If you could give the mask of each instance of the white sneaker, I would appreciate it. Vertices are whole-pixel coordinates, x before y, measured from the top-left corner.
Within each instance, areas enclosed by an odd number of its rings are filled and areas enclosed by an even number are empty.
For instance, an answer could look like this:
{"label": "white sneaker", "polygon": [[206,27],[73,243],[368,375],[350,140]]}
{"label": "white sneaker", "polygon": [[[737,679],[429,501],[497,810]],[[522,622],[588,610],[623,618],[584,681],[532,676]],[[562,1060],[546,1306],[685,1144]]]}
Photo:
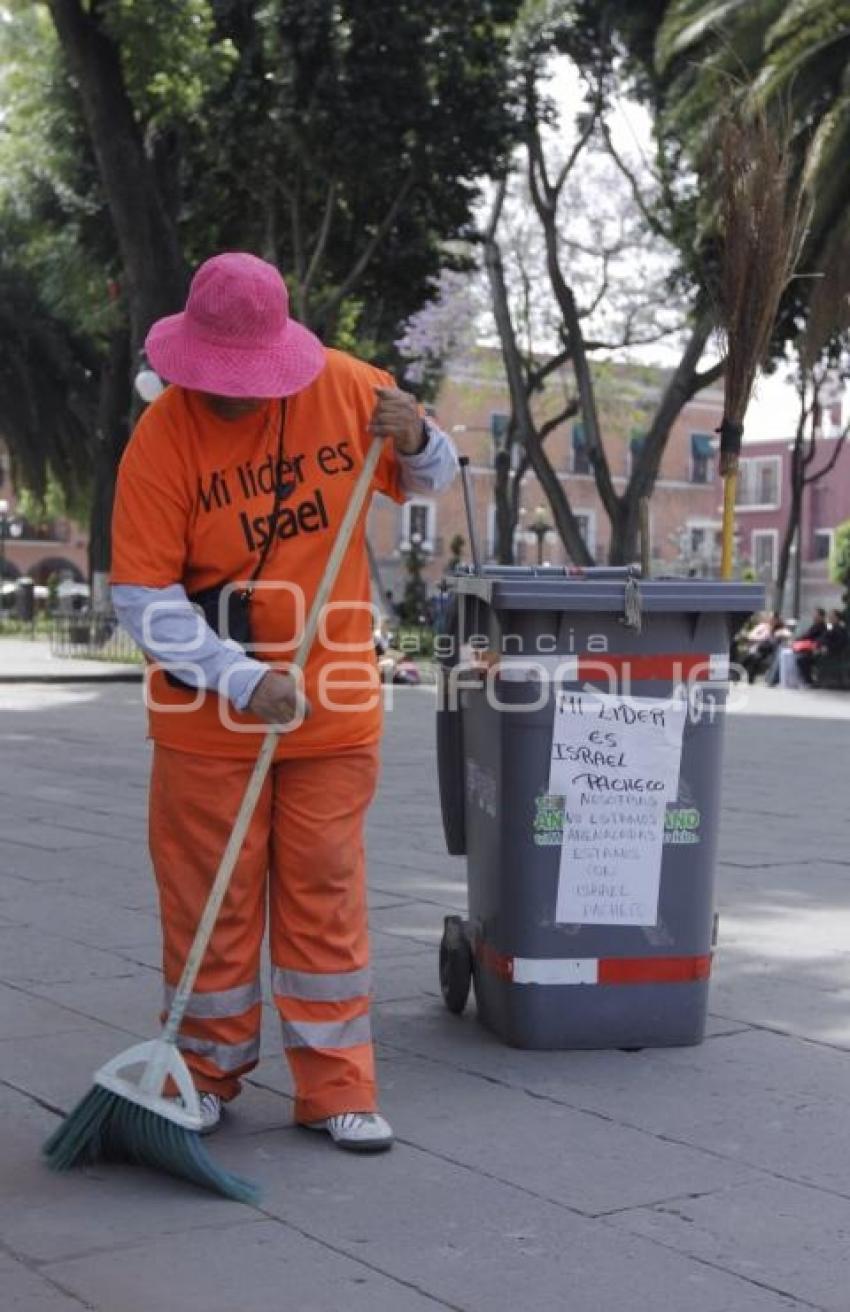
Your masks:
{"label": "white sneaker", "polygon": [[388,1122],[380,1114],[360,1112],[346,1112],[318,1121],[306,1124],[306,1128],[329,1133],[335,1144],[344,1149],[356,1152],[376,1152],[388,1150],[392,1147],[394,1140],[393,1132]]}
{"label": "white sneaker", "polygon": [[199,1091],[198,1095],[199,1099],[202,1124],[199,1133],[203,1135],[211,1134],[219,1127],[222,1113],[222,1100],[218,1095],[207,1091]]}

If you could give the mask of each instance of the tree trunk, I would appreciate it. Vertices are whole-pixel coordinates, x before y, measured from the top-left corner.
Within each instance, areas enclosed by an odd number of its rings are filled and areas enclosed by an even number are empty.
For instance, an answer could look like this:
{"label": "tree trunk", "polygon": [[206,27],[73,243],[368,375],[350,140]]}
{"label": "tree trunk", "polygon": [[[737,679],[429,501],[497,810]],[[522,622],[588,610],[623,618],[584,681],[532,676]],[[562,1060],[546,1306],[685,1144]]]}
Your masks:
{"label": "tree trunk", "polygon": [[176,227],[167,214],[158,190],[154,170],[146,155],[140,130],[123,79],[120,51],[98,21],[95,5],[87,8],[78,0],[48,0],[49,9],[70,71],[76,84],[116,234],[124,274],[126,299],[131,331],[131,349],[134,362],[150,325],[157,318],[181,308],[186,284],[186,270],[179,246]]}
{"label": "tree trunk", "polygon": [[95,481],[89,553],[94,598],[101,590],[109,567],[111,546],[110,523],[117,467],[129,433],[132,410],[132,381],[147,332],[154,320],[182,308],[188,274],[181,254],[176,227],[159,193],[155,168],[146,155],[141,134],[123,78],[120,51],[98,21],[96,5],[84,7],[79,0],[47,0],[69,70],[77,87],[114,228],[122,264],[129,329],[112,338],[101,384],[95,464]]}
{"label": "tree trunk", "polygon": [[[620,515],[620,498],[616,491],[603,443],[596,405],[595,390],[581,324],[573,293],[564,278],[559,265],[557,237],[554,216],[544,220],[549,275],[565,328],[575,375],[581,413],[585,431],[587,450],[600,500],[613,525]],[[542,218],[545,211],[539,211]]]}
{"label": "tree trunk", "polygon": [[[792,548],[799,529],[803,495],[803,443],[806,412],[803,407],[799,420],[791,460],[791,499],[788,518],[783,536],[778,560],[773,609],[779,615],[783,614],[784,597],[787,584]],[[798,542],[798,560],[800,549]]]}
{"label": "tree trunk", "polygon": [[513,537],[515,524],[511,512],[511,462],[510,445],[506,444],[505,448],[496,452],[494,463],[494,494],[496,513],[495,536],[496,534],[495,553],[498,564],[509,565],[514,564]]}
{"label": "tree trunk", "polygon": [[640,500],[651,497],[673,424],[684,407],[701,388],[721,375],[723,365],[718,365],[701,376],[697,368],[713,326],[711,315],[704,313],[697,318],[680,360],[662,396],[627,485],[620,499],[619,513],[612,517],[612,535],[608,561],[618,566],[637,560],[639,553]]}
{"label": "tree trunk", "polygon": [[96,576],[108,573],[111,555],[111,522],[116,475],[121,456],[128,437],[131,408],[130,347],[128,330],[122,329],[112,335],[106,360],[101,374],[94,460],[94,491],[89,530],[89,565],[93,588]]}

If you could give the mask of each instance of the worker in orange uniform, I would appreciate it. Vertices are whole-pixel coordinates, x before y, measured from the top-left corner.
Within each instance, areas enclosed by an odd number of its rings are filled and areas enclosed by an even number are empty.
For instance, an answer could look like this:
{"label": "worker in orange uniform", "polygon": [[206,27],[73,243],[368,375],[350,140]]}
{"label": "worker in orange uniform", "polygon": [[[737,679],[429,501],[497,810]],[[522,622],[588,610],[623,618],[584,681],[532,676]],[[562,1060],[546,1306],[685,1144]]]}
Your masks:
{"label": "worker in orange uniform", "polygon": [[[457,463],[451,443],[387,374],[323,344],[289,316],[286,288],[276,268],[246,253],[227,253],[205,262],[193,279],[185,311],[155,323],[145,344],[149,363],[169,385],[143,414],[121,462],[114,515],[112,585],[116,613],[149,657],[147,697],[153,756],[150,798],[150,845],[161,905],[166,1001],[176,985],[266,726],[285,727],[187,1010],[179,1041],[201,1096],[204,1130],[210,1132],[258,1059],[261,1009],[260,956],[268,901],[273,994],[295,1087],[295,1119],[354,1151],[390,1148],[393,1130],[378,1113],[371,1032],[363,825],[377,781],[381,716],[363,515],[357,526],[299,686],[287,671],[369,442],[386,439],[372,486],[400,503],[411,493],[433,494],[452,481]],[[246,652],[241,612],[247,579],[250,651]]]}

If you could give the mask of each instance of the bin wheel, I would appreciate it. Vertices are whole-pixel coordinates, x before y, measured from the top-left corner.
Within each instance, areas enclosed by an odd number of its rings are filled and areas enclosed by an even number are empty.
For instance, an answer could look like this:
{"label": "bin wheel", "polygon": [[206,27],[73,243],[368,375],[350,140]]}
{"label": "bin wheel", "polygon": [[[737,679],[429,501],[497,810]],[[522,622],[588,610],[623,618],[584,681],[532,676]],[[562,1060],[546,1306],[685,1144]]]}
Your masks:
{"label": "bin wheel", "polygon": [[460,916],[446,916],[439,954],[439,974],[441,990],[447,1009],[457,1015],[462,1014],[468,999],[472,978],[472,951]]}

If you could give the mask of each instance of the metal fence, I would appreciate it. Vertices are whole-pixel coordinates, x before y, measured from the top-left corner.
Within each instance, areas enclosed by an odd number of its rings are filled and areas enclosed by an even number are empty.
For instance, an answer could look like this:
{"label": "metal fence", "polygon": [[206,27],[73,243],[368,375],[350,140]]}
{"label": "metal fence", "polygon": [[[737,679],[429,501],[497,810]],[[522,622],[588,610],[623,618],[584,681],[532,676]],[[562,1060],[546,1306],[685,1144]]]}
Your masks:
{"label": "metal fence", "polygon": [[50,624],[50,643],[52,655],[65,658],[77,657],[119,662],[137,662],[140,658],[139,649],[127,633],[119,627],[117,619],[113,614],[97,614],[80,613],[72,615],[53,617]]}

